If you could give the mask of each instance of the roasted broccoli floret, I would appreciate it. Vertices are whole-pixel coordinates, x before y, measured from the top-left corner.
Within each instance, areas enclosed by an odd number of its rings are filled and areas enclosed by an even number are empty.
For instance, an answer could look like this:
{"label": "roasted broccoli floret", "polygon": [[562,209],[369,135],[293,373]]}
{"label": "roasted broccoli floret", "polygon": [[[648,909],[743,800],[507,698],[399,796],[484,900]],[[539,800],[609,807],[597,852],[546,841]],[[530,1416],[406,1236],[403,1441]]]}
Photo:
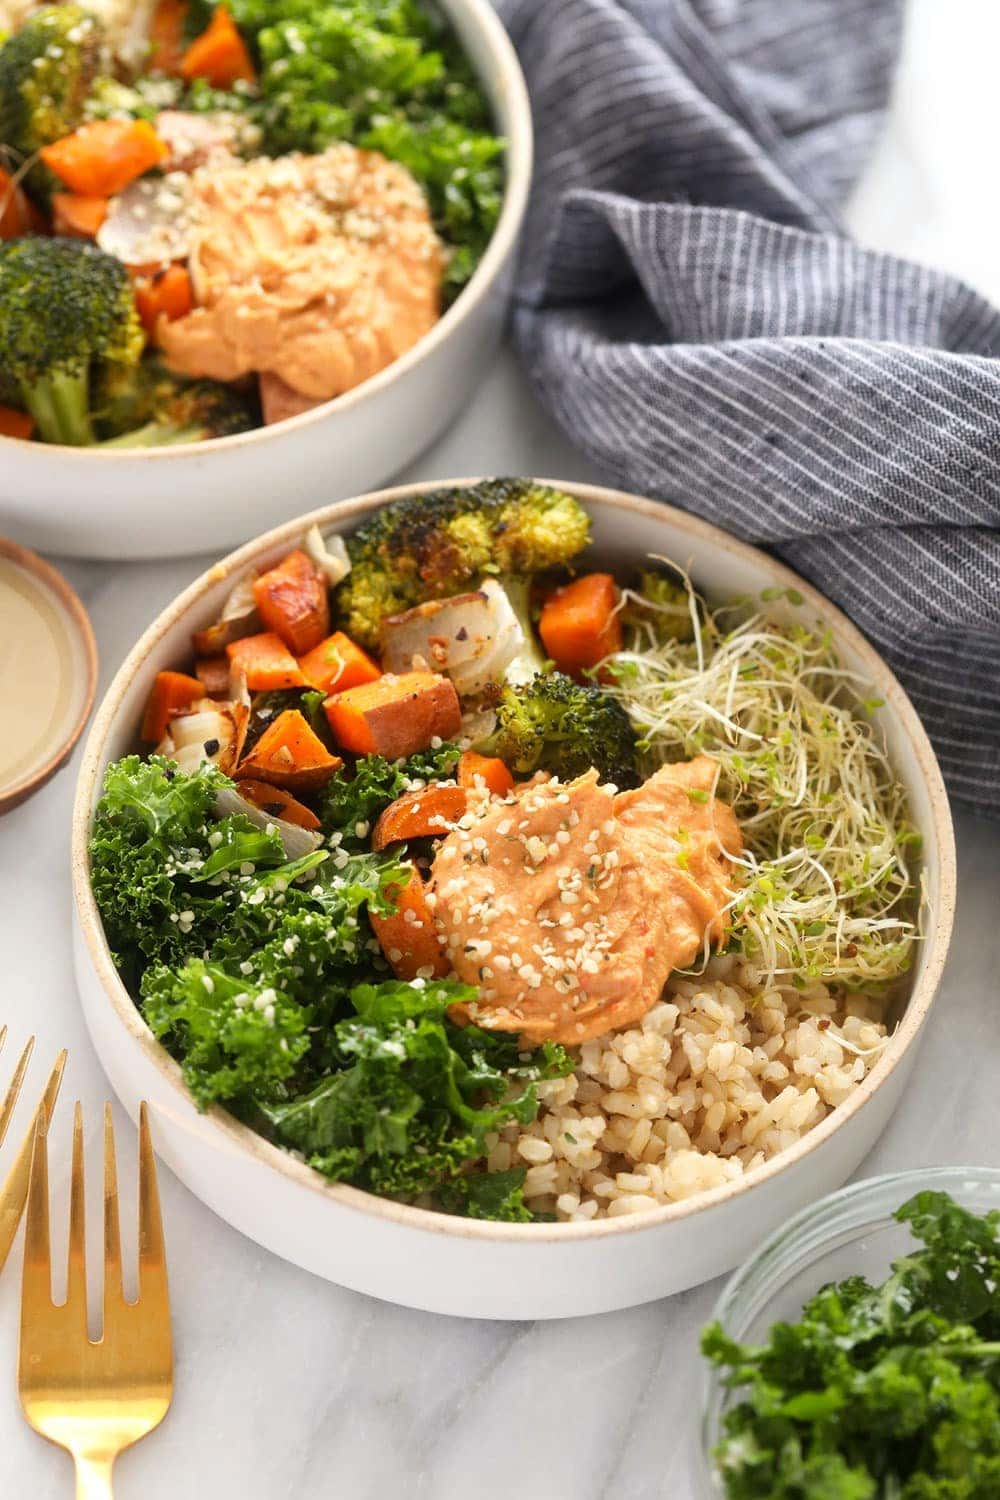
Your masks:
{"label": "roasted broccoli floret", "polygon": [[[74,130],[82,119],[86,99],[101,68],[104,30],[97,19],[77,5],[66,3],[46,6],[29,15],[21,28],[0,47],[0,144],[23,159],[33,157],[40,149]],[[56,181],[41,163],[34,164],[27,175],[25,185],[38,196],[45,197]]]}
{"label": "roasted broccoli floret", "polygon": [[260,421],[249,400],[227,386],[208,380],[182,381],[154,359],[147,359],[135,368],[110,368],[100,384],[96,412],[101,432],[112,434],[101,443],[108,448],[143,448],[186,444],[243,432],[258,426]]}
{"label": "roasted broccoli floret", "polygon": [[516,595],[532,575],[570,563],[589,541],[589,518],[579,502],[568,494],[521,479],[490,479],[473,486],[436,491],[389,505],[371,517],[346,541],[353,569],[338,591],[338,608],[349,634],[367,647],[376,645],[381,620],[427,601],[463,592],[488,575],[506,575]]}
{"label": "roasted broccoli floret", "polygon": [[496,726],[494,732],[475,747],[482,753],[500,757],[519,777],[543,770],[568,781],[595,767],[602,781],[624,788],[638,785],[636,734],[623,707],[598,687],[579,684],[559,672],[541,673],[526,683],[501,687],[496,705]]}
{"label": "roasted broccoli floret", "polygon": [[157,75],[150,77],[140,77],[127,84],[112,75],[103,75],[97,78],[87,97],[84,113],[86,121],[118,118],[144,119],[153,124],[161,111],[182,107],[185,87],[182,79]]}
{"label": "roasted broccoli floret", "polygon": [[632,592],[640,597],[629,596],[621,612],[621,622],[627,632],[630,626],[637,632],[639,645],[655,644],[669,640],[690,641],[694,633],[689,591],[677,577],[649,569],[641,572]]}
{"label": "roasted broccoli floret", "polygon": [[0,246],[0,357],[7,375],[17,386],[45,441],[79,446],[94,443],[90,395],[91,373],[105,361],[133,365],[141,355],[144,339],[126,266],[87,242],[77,239],[29,237],[7,241]]}

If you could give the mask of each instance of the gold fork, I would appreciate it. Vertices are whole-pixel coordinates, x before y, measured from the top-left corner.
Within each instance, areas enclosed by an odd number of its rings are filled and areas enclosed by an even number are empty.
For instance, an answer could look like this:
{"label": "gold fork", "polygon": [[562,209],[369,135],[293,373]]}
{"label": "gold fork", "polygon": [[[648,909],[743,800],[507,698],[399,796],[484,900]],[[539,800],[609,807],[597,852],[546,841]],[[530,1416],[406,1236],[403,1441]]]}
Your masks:
{"label": "gold fork", "polygon": [[27,1211],[18,1378],[21,1403],[29,1423],[39,1434],[72,1453],[76,1467],[78,1500],[109,1500],[113,1462],[118,1454],[157,1427],[169,1409],[173,1388],[172,1351],[164,1244],[147,1106],[141,1104],[139,1139],[139,1298],[130,1304],[123,1295],[115,1146],[110,1104],[105,1109],[104,1148],[104,1291],[102,1336],[96,1343],[88,1337],[84,1217],[84,1165],[82,1111],[78,1102],[74,1116],[66,1303],[57,1307],[52,1303],[46,1125],[40,1114],[37,1122]]}
{"label": "gold fork", "polygon": [[[0,1186],[0,1273],[4,1266],[17,1231],[27,1197],[34,1137],[34,1123],[26,1132],[6,1178]],[[0,1147],[4,1142],[24,1081],[36,1039],[32,1036],[25,1045],[15,1066],[14,1073],[0,1107]],[[64,1050],[59,1054],[51,1071],[38,1107],[49,1121],[56,1102],[68,1054]],[[7,1026],[0,1026],[0,1052],[2,1052],[8,1033]]]}

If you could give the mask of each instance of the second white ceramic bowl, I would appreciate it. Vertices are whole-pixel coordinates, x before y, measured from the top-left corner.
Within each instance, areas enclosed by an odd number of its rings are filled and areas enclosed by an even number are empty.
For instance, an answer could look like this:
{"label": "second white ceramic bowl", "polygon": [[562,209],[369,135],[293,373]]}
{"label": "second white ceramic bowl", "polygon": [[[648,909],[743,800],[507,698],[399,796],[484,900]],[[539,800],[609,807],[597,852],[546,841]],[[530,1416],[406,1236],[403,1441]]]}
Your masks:
{"label": "second white ceramic bowl", "polygon": [[349,532],[363,516],[394,499],[439,486],[408,486],[341,503],[280,527],[225,559],[191,586],[152,624],[123,664],[98,711],[84,754],[74,812],[75,969],[88,1027],[114,1088],[134,1118],[143,1097],[152,1103],[158,1149],[178,1176],[216,1212],[259,1243],[323,1277],[388,1300],[438,1312],[494,1318],[551,1318],[607,1311],[648,1301],[713,1278],[741,1261],[761,1239],[803,1206],[844,1182],[882,1133],[899,1099],[916,1056],[917,1041],[939,981],[951,933],[955,888],[954,840],[946,795],[929,741],[904,691],[864,638],[833,606],[776,560],[669,506],[612,491],[549,480],[576,494],[592,514],[594,560],[624,575],[652,552],[687,565],[703,591],[718,599],[796,587],[806,602],[792,617],[829,624],[841,659],[870,683],[884,704],[876,716],[924,841],[924,939],[917,947],[908,1002],[892,1039],[870,1074],[847,1101],[787,1152],[719,1189],[643,1214],[580,1224],[502,1224],[462,1219],[395,1203],[344,1185],[333,1185],[217,1108],[200,1116],[183,1087],[179,1067],[153,1038],[114,968],[90,887],[87,848],[91,820],[106,765],[132,749],[144,702],[157,671],[185,660],[191,632],[215,619],[236,575],[278,561],[312,521]]}
{"label": "second white ceramic bowl", "polygon": [[150,450],[98,451],[0,438],[0,527],[23,543],[61,556],[131,559],[219,552],[314,504],[319,495],[333,501],[382,483],[429,444],[457,414],[487,370],[501,333],[511,290],[517,243],[531,182],[532,134],[530,106],[518,59],[489,0],[438,0],[453,25],[492,105],[497,130],[506,140],[504,204],[495,233],[471,281],[430,334],[380,374],[336,400],[275,426],[205,443]]}

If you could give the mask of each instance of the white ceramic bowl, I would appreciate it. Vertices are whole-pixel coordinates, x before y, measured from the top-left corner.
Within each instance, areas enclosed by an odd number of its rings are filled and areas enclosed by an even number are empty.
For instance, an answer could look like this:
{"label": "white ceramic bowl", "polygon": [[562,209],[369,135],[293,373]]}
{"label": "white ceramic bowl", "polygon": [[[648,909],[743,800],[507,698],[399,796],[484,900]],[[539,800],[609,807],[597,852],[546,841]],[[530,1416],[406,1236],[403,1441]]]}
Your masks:
{"label": "white ceramic bowl", "polygon": [[0,528],[27,545],[64,556],[128,559],[219,552],[314,504],[318,496],[334,501],[384,482],[433,440],[467,401],[489,364],[501,333],[510,294],[516,248],[531,181],[532,135],[530,104],[517,56],[489,0],[437,0],[454,27],[492,105],[498,133],[506,139],[504,204],[495,233],[470,283],[428,336],[382,373],[330,403],[278,425],[214,441],[158,450],[98,451],[0,438]]}
{"label": "white ceramic bowl", "polygon": [[[830,627],[843,661],[870,681],[884,704],[878,715],[895,766],[910,795],[912,816],[924,837],[927,906],[906,1009],[884,1054],[850,1099],[788,1151],[730,1184],[646,1215],[578,1224],[511,1225],[466,1220],[393,1203],[348,1186],[331,1184],[218,1109],[200,1116],[184,1091],[179,1067],[153,1038],[115,971],[89,884],[87,844],[91,819],[106,765],[132,749],[144,701],[156,672],[185,659],[191,631],[213,620],[235,577],[252,565],[271,565],[301,536],[306,518],[287,523],[225,559],[185,591],[145,633],[118,672],[98,712],[83,757],[74,813],[75,967],[88,1026],[111,1083],[133,1117],[143,1097],[153,1104],[158,1149],[179,1177],[223,1218],[277,1254],[336,1282],[393,1301],[439,1312],[496,1318],[546,1318],[595,1313],[642,1303],[707,1280],[731,1268],[792,1213],[845,1181],[884,1130],[915,1060],[917,1041],[939,981],[951,932],[955,890],[954,841],[947,799],[931,746],[904,691],[859,632],[830,604],[776,560],[669,506],[607,490],[568,483],[593,515],[594,555],[604,566],[625,571],[653,551],[686,563],[705,593],[722,598],[793,585]],[[360,517],[393,499],[438,485],[385,491],[325,508],[307,519],[350,531]]]}

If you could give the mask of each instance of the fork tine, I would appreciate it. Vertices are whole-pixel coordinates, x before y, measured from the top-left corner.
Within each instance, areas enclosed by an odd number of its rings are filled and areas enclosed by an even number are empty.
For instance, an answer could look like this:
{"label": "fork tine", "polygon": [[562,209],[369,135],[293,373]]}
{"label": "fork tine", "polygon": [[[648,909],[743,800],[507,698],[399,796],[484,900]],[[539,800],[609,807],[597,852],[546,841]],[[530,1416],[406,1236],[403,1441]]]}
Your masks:
{"label": "fork tine", "polygon": [[152,1299],[161,1305],[164,1317],[169,1317],[165,1248],[157,1180],[147,1104],[144,1100],[140,1105],[139,1157],[139,1281],[140,1297],[145,1304]]}
{"label": "fork tine", "polygon": [[[72,1454],[77,1468],[77,1495],[110,1496],[111,1468],[116,1456],[158,1426],[170,1407],[173,1391],[173,1356],[159,1207],[148,1119],[144,1108],[141,1116],[139,1180],[140,1297],[135,1304],[106,1298],[103,1337],[92,1342],[72,1306],[54,1307],[51,1293],[46,1121],[42,1110],[36,1122],[28,1204],[18,1366],[18,1390],[24,1415],[35,1431]],[[111,1259],[105,1288],[120,1283],[120,1235],[113,1125],[109,1106],[105,1115],[105,1240]],[[71,1254],[81,1257],[77,1271],[82,1291],[83,1168],[85,1155],[80,1107],[74,1113],[73,1173],[71,1191]]]}
{"label": "fork tine", "polygon": [[34,1127],[32,1165],[27,1205],[22,1292],[22,1329],[41,1308],[51,1306],[51,1279],[47,1153],[47,1123],[44,1112],[40,1110]]}
{"label": "fork tine", "polygon": [[[0,1271],[2,1271],[15,1237],[27,1196],[35,1136],[35,1121],[27,1131],[5,1181],[0,1187],[0,1236]],[[58,1056],[49,1075],[39,1106],[38,1116],[43,1117],[47,1126],[51,1118],[59,1091],[67,1058],[65,1049]]]}
{"label": "fork tine", "polygon": [[74,1111],[73,1137],[71,1166],[70,1213],[67,1271],[66,1309],[79,1321],[82,1317],[83,1332],[86,1328],[87,1316],[85,1226],[85,1182],[82,1106],[77,1100]]}
{"label": "fork tine", "polygon": [[121,1248],[115,1141],[111,1103],[105,1102],[104,1139],[104,1284],[105,1328],[112,1303],[120,1304],[123,1298]]}
{"label": "fork tine", "polygon": [[[0,1145],[2,1145],[9,1126],[33,1049],[35,1040],[32,1035],[25,1046],[17,1063],[12,1079],[0,1108]],[[2,1035],[6,1037],[6,1027]]]}

